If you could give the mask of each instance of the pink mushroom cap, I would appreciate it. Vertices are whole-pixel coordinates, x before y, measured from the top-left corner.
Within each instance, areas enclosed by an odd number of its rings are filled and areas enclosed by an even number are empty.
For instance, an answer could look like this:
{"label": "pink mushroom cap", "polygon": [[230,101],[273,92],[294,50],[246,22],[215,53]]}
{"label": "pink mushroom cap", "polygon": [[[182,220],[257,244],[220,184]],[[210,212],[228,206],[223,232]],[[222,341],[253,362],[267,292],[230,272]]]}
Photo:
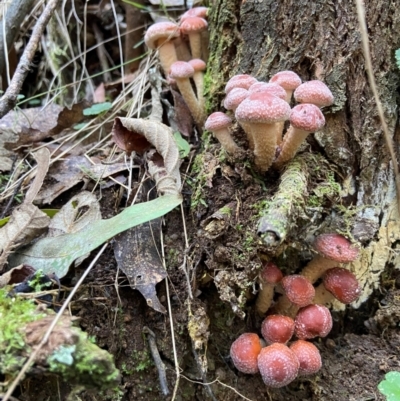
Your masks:
{"label": "pink mushroom cap", "polygon": [[232,121],[231,118],[224,113],[220,112],[213,112],[207,119],[204,126],[206,130],[211,131],[216,131],[227,128],[231,125]]}
{"label": "pink mushroom cap", "polygon": [[194,74],[194,70],[192,66],[187,62],[183,61],[175,61],[171,66],[171,68],[169,74],[171,78],[176,79],[180,79],[189,78],[193,76]]}
{"label": "pink mushroom cap", "polygon": [[299,368],[299,362],[295,354],[285,344],[275,343],[262,349],[258,357],[258,365],[261,376],[265,384],[270,387],[279,388],[287,385],[297,377]]}
{"label": "pink mushroom cap", "polygon": [[249,89],[249,95],[250,93],[263,92],[268,93],[276,96],[284,100],[286,99],[286,93],[285,89],[281,86],[275,83],[255,82]]}
{"label": "pink mushroom cap", "polygon": [[317,106],[313,104],[304,103],[295,106],[291,111],[290,116],[290,122],[293,127],[307,132],[313,132],[317,131],[322,128],[325,124],[325,120],[324,116],[321,111]]}
{"label": "pink mushroom cap", "polygon": [[257,360],[258,362],[258,356],[262,348],[261,344],[260,339],[257,334],[251,333],[244,333],[235,340],[232,344],[230,350],[230,355],[233,362],[236,368],[243,373],[254,374],[259,371]]}
{"label": "pink mushroom cap", "polygon": [[326,271],[326,272],[323,278],[323,283],[326,289],[333,294],[336,299],[345,304],[348,304],[358,299],[361,293],[361,288],[359,283],[357,279],[353,273],[346,269],[338,267],[334,267]]}
{"label": "pink mushroom cap", "polygon": [[224,105],[225,109],[230,110],[235,110],[239,105],[248,95],[248,90],[241,88],[237,87],[239,88],[235,88],[231,89],[224,100]]}
{"label": "pink mushroom cap", "polygon": [[179,27],[175,23],[169,22],[160,22],[152,25],[147,29],[144,39],[146,44],[150,49],[154,49],[161,44],[158,43],[159,40],[163,39],[163,41],[172,39],[180,36],[180,32]]}
{"label": "pink mushroom cap", "polygon": [[302,340],[298,340],[290,345],[290,349],[294,352],[298,359],[300,364],[299,369],[299,374],[304,375],[308,375],[313,374],[319,371],[322,366],[322,362],[320,353],[317,347],[313,344],[307,341]]}
{"label": "pink mushroom cap", "polygon": [[280,85],[280,86],[286,90],[290,90],[292,91],[296,89],[301,83],[301,79],[297,74],[292,71],[281,71],[272,76],[270,80],[271,83],[275,83]]}
{"label": "pink mushroom cap", "polygon": [[336,261],[339,263],[348,263],[353,261],[357,259],[359,254],[359,249],[353,246],[351,242],[341,235],[336,233],[330,233],[328,234],[322,234],[317,237],[314,242],[314,248],[319,254],[328,259]]}
{"label": "pink mushroom cap", "polygon": [[206,18],[208,14],[208,7],[198,6],[200,7],[194,7],[188,10],[180,16],[180,20],[182,21],[187,18],[191,17],[195,17]]}
{"label": "pink mushroom cap", "polygon": [[265,318],[262,323],[261,328],[261,333],[267,344],[278,343],[286,344],[291,338],[293,336],[295,324],[293,319],[287,316],[279,315],[270,315]]}
{"label": "pink mushroom cap", "polygon": [[299,103],[311,103],[319,107],[323,107],[332,105],[334,101],[333,95],[329,88],[321,81],[317,80],[313,80],[304,83],[297,87],[294,92],[294,96],[295,100]]}
{"label": "pink mushroom cap", "polygon": [[248,89],[253,83],[258,82],[257,79],[247,74],[239,74],[234,76],[227,82],[227,83],[225,87],[225,93],[227,94],[234,88],[241,88]]}
{"label": "pink mushroom cap", "polygon": [[207,21],[203,18],[194,16],[192,17],[188,17],[181,21],[180,28],[182,33],[188,35],[195,32],[201,32],[207,29],[208,25]]}
{"label": "pink mushroom cap", "polygon": [[312,301],[315,295],[315,289],[309,280],[304,277],[300,275],[290,275],[284,277],[281,282],[283,288],[288,299],[294,304],[300,307],[308,306]]}
{"label": "pink mushroom cap", "polygon": [[268,262],[263,265],[263,266],[260,272],[260,277],[261,279],[264,283],[275,284],[279,283],[282,279],[283,278],[283,274],[281,270],[272,262]]}
{"label": "pink mushroom cap", "polygon": [[329,334],[332,328],[332,317],[329,309],[322,305],[312,304],[307,306],[300,309],[295,319],[295,335],[300,339],[310,339],[318,336],[320,337],[324,337]]}
{"label": "pink mushroom cap", "polygon": [[193,68],[195,72],[202,71],[204,71],[206,68],[206,64],[203,60],[199,59],[191,59],[193,60],[189,60],[188,62]]}

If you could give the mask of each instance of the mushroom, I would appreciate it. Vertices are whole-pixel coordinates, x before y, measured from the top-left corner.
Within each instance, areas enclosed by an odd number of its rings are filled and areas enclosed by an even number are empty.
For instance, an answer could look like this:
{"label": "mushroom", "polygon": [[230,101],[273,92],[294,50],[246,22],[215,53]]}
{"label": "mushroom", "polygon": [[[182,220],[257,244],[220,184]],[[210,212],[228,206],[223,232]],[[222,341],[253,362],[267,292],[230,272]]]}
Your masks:
{"label": "mushroom", "polygon": [[285,90],[286,94],[286,100],[289,104],[294,90],[301,85],[301,78],[297,74],[292,71],[286,70],[288,71],[282,71],[277,73],[271,77],[270,82],[278,84]]}
{"label": "mushroom", "polygon": [[207,29],[208,25],[206,20],[202,18],[198,17],[188,17],[181,21],[180,28],[182,33],[188,35],[189,39],[192,56],[195,59],[202,59],[201,32]]}
{"label": "mushroom", "polygon": [[275,83],[257,82],[254,83],[254,84],[250,86],[248,90],[249,94],[258,92],[262,92],[269,93],[278,97],[284,100],[286,99],[286,93],[284,89],[279,85]]}
{"label": "mushroom", "polygon": [[295,318],[295,335],[300,339],[310,339],[318,336],[320,337],[324,337],[329,334],[329,333],[332,328],[332,317],[330,312],[328,308],[322,305],[316,304],[312,304],[307,306],[300,309],[297,314]]}
{"label": "mushroom", "polygon": [[251,136],[254,142],[254,146],[255,164],[261,172],[267,171],[272,164],[275,156],[276,146],[277,128],[276,123],[280,121],[284,121],[289,117],[290,111],[290,107],[288,103],[277,97],[264,92],[257,92],[249,95],[237,108],[235,115],[239,123],[243,122],[249,127]]}
{"label": "mushroom", "polygon": [[205,123],[205,129],[214,133],[215,136],[222,146],[229,154],[233,154],[240,149],[233,139],[230,133],[229,128],[231,126],[232,120],[225,114],[221,112],[213,112],[208,118]]}
{"label": "mushroom", "polygon": [[354,247],[351,242],[341,235],[336,233],[330,233],[328,234],[321,234],[315,239],[313,247],[317,251],[319,255],[315,256],[303,269],[300,274],[308,279],[311,283],[315,283],[327,270],[338,265],[338,263],[348,263],[357,259],[359,254],[358,248]]}
{"label": "mushroom", "polygon": [[255,83],[258,82],[257,79],[247,74],[239,74],[234,76],[227,82],[227,83],[225,87],[225,93],[228,94],[232,89],[236,88],[240,88],[249,89],[250,86]]}
{"label": "mushroom", "polygon": [[295,106],[290,113],[290,126],[284,138],[279,155],[274,164],[275,167],[279,168],[288,161],[293,158],[300,146],[309,134],[322,128],[325,124],[325,119],[320,109],[316,105],[306,103]]}
{"label": "mushroom", "polygon": [[355,275],[347,269],[338,267],[334,267],[326,271],[323,277],[323,283],[317,287],[314,302],[320,304],[326,304],[330,302],[335,298],[345,304],[351,303],[358,299],[361,293],[361,287]]}
{"label": "mushroom", "polygon": [[299,361],[299,375],[307,375],[314,374],[320,370],[322,366],[322,362],[320,353],[317,347],[313,344],[307,341],[299,340],[291,344],[289,348],[293,351]]}
{"label": "mushroom", "polygon": [[262,268],[259,275],[260,287],[256,303],[256,310],[260,316],[265,314],[271,306],[273,299],[275,286],[282,280],[283,276],[281,271],[275,264],[271,262],[267,262]]}
{"label": "mushroom", "polygon": [[282,278],[281,284],[285,294],[280,298],[275,307],[275,311],[278,313],[293,316],[297,313],[298,308],[309,305],[312,301],[315,295],[315,289],[308,279],[300,275],[290,275]]}
{"label": "mushroom", "polygon": [[294,92],[294,97],[297,103],[310,103],[315,105],[319,107],[323,107],[332,105],[334,101],[333,95],[329,88],[321,81],[317,80],[313,80],[300,84],[302,85],[298,86]]}
{"label": "mushroom", "polygon": [[187,62],[181,61],[177,61],[171,65],[169,76],[175,80],[180,92],[193,116],[194,119],[197,124],[202,125],[203,121],[202,119],[203,113],[200,107],[197,99],[194,92],[191,84],[190,79],[194,74],[194,70],[192,66]]}
{"label": "mushroom", "polygon": [[233,363],[238,370],[243,373],[250,374],[256,374],[259,370],[257,361],[262,347],[260,339],[258,335],[253,333],[244,333],[237,338],[232,344],[230,350],[230,355]]}
{"label": "mushroom", "polygon": [[205,103],[203,94],[204,88],[204,75],[203,70],[204,72],[206,68],[206,64],[203,60],[199,59],[193,59],[189,61],[189,64],[193,67],[194,71],[193,80],[195,84],[196,88],[196,91],[198,102],[202,111],[205,112]]}
{"label": "mushroom", "polygon": [[176,51],[172,39],[180,36],[180,32],[179,27],[175,23],[169,22],[160,22],[150,26],[147,30],[144,39],[147,46],[151,49],[158,49],[160,62],[164,72],[167,77],[171,66],[177,59]]}
{"label": "mushroom", "polygon": [[286,344],[290,340],[293,335],[294,331],[294,320],[288,316],[278,315],[271,315],[266,317],[263,321],[261,325],[261,333],[267,344],[278,343]]}
{"label": "mushroom", "polygon": [[240,103],[247,97],[249,93],[246,89],[238,87],[239,88],[234,88],[231,90],[229,92],[226,96],[223,104],[225,108],[225,109],[234,111],[235,112]]}
{"label": "mushroom", "polygon": [[275,388],[279,388],[287,385],[295,379],[298,374],[299,366],[299,362],[293,351],[289,349],[285,344],[275,343],[263,348],[259,354],[258,359],[258,366],[262,379],[267,386]]}

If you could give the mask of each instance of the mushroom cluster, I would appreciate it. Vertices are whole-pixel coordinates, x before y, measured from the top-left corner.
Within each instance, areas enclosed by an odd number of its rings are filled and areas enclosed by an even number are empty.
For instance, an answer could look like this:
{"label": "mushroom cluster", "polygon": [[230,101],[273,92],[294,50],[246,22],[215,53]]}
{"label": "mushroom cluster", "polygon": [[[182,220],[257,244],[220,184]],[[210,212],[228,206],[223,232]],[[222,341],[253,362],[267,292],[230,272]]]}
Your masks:
{"label": "mushroom cluster", "polygon": [[194,7],[181,15],[179,24],[170,21],[155,23],[148,28],[145,35],[145,43],[151,49],[158,50],[159,60],[165,75],[171,85],[177,86],[193,117],[194,121],[200,126],[204,125],[205,115],[205,104],[203,94],[204,73],[208,56],[207,7]]}
{"label": "mushroom cluster", "polygon": [[[260,290],[256,305],[257,312],[262,316],[269,315],[262,321],[261,328],[262,341],[256,333],[245,333],[232,343],[230,352],[231,358],[236,368],[241,372],[253,374],[259,372],[266,385],[272,387],[281,387],[287,385],[299,375],[315,374],[322,366],[321,357],[317,347],[308,341],[317,337],[327,337],[332,327],[332,316],[327,306],[335,299],[345,304],[355,301],[361,293],[360,286],[354,274],[345,268],[337,265],[354,261],[358,256],[358,250],[344,237],[335,233],[319,235],[315,240],[314,247],[318,254],[299,274],[284,276],[280,269],[272,262],[265,263],[259,274]],[[322,277],[322,283],[315,288],[313,284]],[[274,296],[281,294],[275,305]],[[294,336],[297,340],[289,344]]]}
{"label": "mushroom cluster", "polygon": [[[265,172],[271,167],[280,168],[294,156],[308,134],[318,131],[325,125],[325,118],[320,108],[333,104],[334,98],[328,87],[321,81],[315,80],[302,83],[300,77],[292,71],[281,71],[271,77],[270,82],[260,82],[250,75],[242,74],[232,77],[227,83],[225,89],[226,96],[224,102],[224,108],[234,115],[239,124],[246,134],[250,150],[254,153],[254,162],[260,172]],[[220,125],[215,120],[221,121],[221,112],[215,112],[208,117],[205,128],[213,133],[228,153],[234,154],[238,147],[232,139],[227,140],[230,125],[228,116],[224,119],[228,122],[224,126],[224,140],[221,140],[219,135]],[[291,122],[283,137],[285,121]],[[290,105],[293,97],[298,104],[291,109]]]}

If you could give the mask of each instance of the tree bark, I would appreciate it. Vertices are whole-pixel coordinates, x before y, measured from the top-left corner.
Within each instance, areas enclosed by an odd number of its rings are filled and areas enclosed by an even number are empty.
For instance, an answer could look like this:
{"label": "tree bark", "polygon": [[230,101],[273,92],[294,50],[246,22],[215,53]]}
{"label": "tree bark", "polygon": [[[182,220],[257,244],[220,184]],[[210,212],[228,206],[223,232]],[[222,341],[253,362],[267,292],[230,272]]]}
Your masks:
{"label": "tree bark", "polygon": [[[333,106],[324,111],[327,126],[310,140],[311,148],[305,150],[322,155],[330,165],[337,181],[341,184],[340,197],[319,212],[313,222],[314,233],[339,230],[351,236],[361,244],[361,257],[350,267],[362,282],[363,294],[355,306],[359,306],[378,287],[380,276],[388,264],[398,265],[399,260],[396,249],[400,237],[395,186],[391,161],[386,148],[376,106],[367,79],[359,32],[355,3],[342,0],[293,1],[253,0],[221,0],[211,8],[210,19],[211,43],[207,82],[209,112],[221,110],[221,102],[224,96],[223,89],[228,79],[238,73],[250,74],[262,81],[266,81],[278,71],[291,70],[299,74],[303,81],[318,79],[324,81],[334,94],[335,101]],[[398,106],[398,89],[400,73],[395,65],[394,52],[400,45],[400,15],[396,1],[366,0],[365,4],[372,62],[380,96],[386,115],[386,120],[398,154],[399,131],[397,122]],[[270,254],[275,257],[283,256],[295,242],[303,249],[309,247],[310,237],[295,237],[301,230],[298,223],[293,225],[291,234],[284,245]],[[269,198],[277,183],[265,180]],[[295,258],[305,259],[303,253],[295,252]],[[310,170],[318,169],[319,165],[311,165]]]}

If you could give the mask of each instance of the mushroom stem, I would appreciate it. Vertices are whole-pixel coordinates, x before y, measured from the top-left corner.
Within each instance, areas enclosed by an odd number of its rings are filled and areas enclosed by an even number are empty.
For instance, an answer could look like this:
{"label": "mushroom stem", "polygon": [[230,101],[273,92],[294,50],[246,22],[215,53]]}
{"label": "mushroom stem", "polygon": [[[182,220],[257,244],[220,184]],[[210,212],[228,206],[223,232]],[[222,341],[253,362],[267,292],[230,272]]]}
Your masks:
{"label": "mushroom stem", "polygon": [[200,108],[198,101],[194,92],[189,78],[175,78],[179,90],[187,105],[189,109],[192,114],[193,118],[197,124],[202,125],[204,122],[204,116]]}
{"label": "mushroom stem", "polygon": [[287,316],[293,318],[295,317],[297,313],[300,308],[291,302],[287,296],[288,295],[282,295],[278,300],[273,309],[274,313]]}
{"label": "mushroom stem", "polygon": [[204,89],[204,73],[200,71],[195,71],[193,78],[193,80],[195,84],[197,97],[199,106],[203,113],[204,115],[205,113],[205,101],[203,93]]}
{"label": "mushroom stem", "polygon": [[202,50],[201,43],[201,33],[199,32],[192,32],[188,34],[192,56],[193,59],[200,59],[202,58],[202,54],[201,48]]}
{"label": "mushroom stem", "polygon": [[331,304],[335,299],[335,298],[325,287],[323,283],[322,283],[316,287],[315,292],[315,296],[313,302],[315,304],[319,304],[327,306]]}
{"label": "mushroom stem", "polygon": [[230,154],[234,154],[236,152],[240,149],[233,139],[230,132],[228,128],[223,129],[219,130],[213,132],[215,136],[220,143],[223,148]]}
{"label": "mushroom stem", "polygon": [[319,255],[316,255],[303,269],[300,274],[308,279],[311,283],[315,283],[318,279],[322,277],[325,272],[331,268],[335,267],[341,264],[336,261],[327,259]]}
{"label": "mushroom stem", "polygon": [[177,57],[176,53],[175,46],[172,41],[164,41],[158,48],[159,55],[159,59],[165,75],[168,76],[170,69],[172,64],[177,61]]}
{"label": "mushroom stem", "polygon": [[271,284],[263,282],[262,281],[256,302],[255,308],[256,308],[257,313],[261,316],[265,315],[265,314],[269,309],[271,306],[273,299],[274,294],[275,284]]}
{"label": "mushroom stem", "polygon": [[179,37],[174,40],[176,47],[176,49],[177,59],[181,61],[188,61],[192,59],[191,54],[188,46],[184,39],[180,37]]}
{"label": "mushroom stem", "polygon": [[[252,123],[247,125],[251,126],[250,127],[250,135],[254,143],[255,166],[262,172],[267,171],[272,164],[275,157],[276,147],[276,124]],[[249,137],[249,143],[251,140]]]}

